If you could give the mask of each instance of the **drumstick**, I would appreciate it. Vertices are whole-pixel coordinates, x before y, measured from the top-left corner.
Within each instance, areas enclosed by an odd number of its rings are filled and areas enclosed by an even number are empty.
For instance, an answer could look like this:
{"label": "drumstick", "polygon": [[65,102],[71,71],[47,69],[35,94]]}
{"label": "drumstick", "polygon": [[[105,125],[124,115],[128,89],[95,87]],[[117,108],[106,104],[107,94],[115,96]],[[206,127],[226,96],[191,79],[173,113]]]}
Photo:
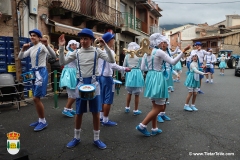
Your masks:
{"label": "drumstick", "polygon": [[145,38],[140,42],[140,46],[141,46],[139,50],[138,49],[135,53],[137,57],[143,57],[146,52],[149,56],[151,54],[151,50],[149,49],[150,41],[146,38]]}

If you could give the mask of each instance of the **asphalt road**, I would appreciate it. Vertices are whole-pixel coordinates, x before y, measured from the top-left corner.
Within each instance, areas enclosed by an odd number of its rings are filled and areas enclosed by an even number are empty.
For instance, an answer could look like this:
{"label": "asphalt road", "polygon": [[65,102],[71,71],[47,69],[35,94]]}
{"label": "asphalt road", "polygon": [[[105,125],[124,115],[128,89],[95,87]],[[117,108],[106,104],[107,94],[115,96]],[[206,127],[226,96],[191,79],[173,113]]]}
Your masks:
{"label": "asphalt road", "polygon": [[[66,94],[60,95],[58,103],[60,109],[53,109],[54,104],[53,97],[48,97],[43,100],[46,111],[46,119],[50,125],[43,131],[34,133],[33,128],[27,126],[32,122],[37,120],[35,109],[32,104],[22,107],[19,112],[15,109],[5,109],[8,107],[3,107],[0,117],[0,133],[6,133],[13,131],[21,133],[20,139],[21,149],[27,152],[31,160],[38,159],[38,160],[53,159],[63,160],[72,159],[122,159],[126,160],[131,159],[161,159],[172,160],[205,159],[236,159],[240,159],[240,140],[239,136],[240,130],[239,126],[240,122],[240,77],[234,77],[234,69],[227,69],[224,76],[219,75],[219,69],[215,69],[214,84],[203,83],[202,88],[205,94],[197,96],[196,107],[200,110],[196,112],[187,112],[183,110],[187,91],[183,84],[185,77],[186,68],[184,67],[180,84],[175,82],[175,92],[171,93],[170,103],[167,107],[166,113],[173,120],[162,123],[158,123],[158,127],[164,131],[160,135],[149,137],[145,137],[138,132],[135,128],[144,118],[151,108],[151,102],[141,94],[140,104],[139,108],[143,113],[138,116],[133,116],[132,112],[126,114],[124,112],[126,92],[123,86],[119,95],[115,95],[114,103],[111,110],[110,119],[118,122],[118,126],[114,127],[101,127],[100,139],[107,144],[107,149],[101,150],[96,147],[92,144],[93,138],[92,115],[88,113],[84,115],[81,136],[81,143],[73,149],[67,149],[66,145],[73,137],[74,123],[74,119],[65,117],[60,113],[66,103],[67,98]],[[5,151],[7,138],[1,134],[0,153],[0,159],[9,159],[14,158]],[[131,111],[134,105],[132,99]],[[150,123],[147,129],[151,129]],[[232,155],[225,155],[229,153]]]}

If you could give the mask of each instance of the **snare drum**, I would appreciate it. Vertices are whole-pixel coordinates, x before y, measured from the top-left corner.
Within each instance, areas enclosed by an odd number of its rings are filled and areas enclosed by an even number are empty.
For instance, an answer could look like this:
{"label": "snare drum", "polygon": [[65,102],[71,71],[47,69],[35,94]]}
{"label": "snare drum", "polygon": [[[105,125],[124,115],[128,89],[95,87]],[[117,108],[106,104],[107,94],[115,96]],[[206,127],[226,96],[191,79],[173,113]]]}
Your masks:
{"label": "snare drum", "polygon": [[119,90],[122,84],[122,82],[118,80],[115,79],[113,80],[115,85],[115,89]]}
{"label": "snare drum", "polygon": [[35,76],[34,71],[29,71],[31,72],[28,72],[21,74],[21,78],[22,77],[24,82],[32,80],[36,79],[35,78]]}
{"label": "snare drum", "polygon": [[84,100],[91,100],[95,98],[96,97],[95,92],[96,87],[94,85],[90,84],[83,84],[78,87],[79,91],[79,98],[83,99]]}
{"label": "snare drum", "polygon": [[207,63],[206,66],[206,68],[210,68],[211,64],[209,63]]}

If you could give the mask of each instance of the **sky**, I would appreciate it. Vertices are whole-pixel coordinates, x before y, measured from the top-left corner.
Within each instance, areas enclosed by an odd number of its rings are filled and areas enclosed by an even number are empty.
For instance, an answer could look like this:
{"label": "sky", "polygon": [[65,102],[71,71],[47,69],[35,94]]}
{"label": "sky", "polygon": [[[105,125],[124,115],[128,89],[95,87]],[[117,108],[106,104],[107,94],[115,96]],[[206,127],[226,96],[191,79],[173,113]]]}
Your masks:
{"label": "sky", "polygon": [[[226,15],[240,14],[240,1],[234,0],[181,0],[152,0],[164,11],[161,11],[162,17],[160,17],[160,26],[164,24],[181,24],[190,23],[201,24],[206,22],[209,24],[207,25],[212,25],[222,21],[226,19]],[[187,3],[209,3],[207,4],[185,4]],[[168,3],[163,3],[163,2],[167,2]],[[214,3],[216,4],[211,4]]]}

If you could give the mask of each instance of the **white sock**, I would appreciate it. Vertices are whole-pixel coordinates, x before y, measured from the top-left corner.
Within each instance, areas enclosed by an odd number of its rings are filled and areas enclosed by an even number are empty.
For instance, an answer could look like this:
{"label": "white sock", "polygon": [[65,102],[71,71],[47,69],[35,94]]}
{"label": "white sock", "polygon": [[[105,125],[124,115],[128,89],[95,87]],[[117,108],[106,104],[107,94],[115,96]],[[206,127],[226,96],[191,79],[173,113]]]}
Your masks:
{"label": "white sock", "polygon": [[106,123],[108,122],[108,117],[103,116],[103,122]]}
{"label": "white sock", "polygon": [[39,118],[39,122],[42,122],[44,125],[46,123],[46,119],[44,118]]}
{"label": "white sock", "polygon": [[189,104],[185,104],[185,106],[189,106]]}
{"label": "white sock", "polygon": [[125,107],[125,108],[130,110],[130,107]]}
{"label": "white sock", "polygon": [[213,82],[213,79],[211,79],[211,82]]}
{"label": "white sock", "polygon": [[104,114],[104,112],[100,112],[100,119],[102,119]]}
{"label": "white sock", "polygon": [[195,107],[195,104],[191,104],[192,107]]}
{"label": "white sock", "polygon": [[209,81],[209,79],[206,79],[206,81]]}
{"label": "white sock", "polygon": [[75,139],[80,140],[80,135],[81,129],[74,129],[74,138],[77,138]]}
{"label": "white sock", "polygon": [[99,140],[100,130],[97,131],[93,130],[94,136],[94,141],[95,141]]}
{"label": "white sock", "polygon": [[157,115],[163,116],[165,113],[166,112],[161,112]]}
{"label": "white sock", "polygon": [[157,129],[159,128],[153,128],[150,130],[155,131],[159,130]]}
{"label": "white sock", "polygon": [[133,112],[138,112],[138,110],[133,110]]}
{"label": "white sock", "polygon": [[147,126],[141,123],[139,125],[140,129],[143,129],[147,127]]}
{"label": "white sock", "polygon": [[64,107],[64,110],[65,112],[68,111],[68,108]]}

